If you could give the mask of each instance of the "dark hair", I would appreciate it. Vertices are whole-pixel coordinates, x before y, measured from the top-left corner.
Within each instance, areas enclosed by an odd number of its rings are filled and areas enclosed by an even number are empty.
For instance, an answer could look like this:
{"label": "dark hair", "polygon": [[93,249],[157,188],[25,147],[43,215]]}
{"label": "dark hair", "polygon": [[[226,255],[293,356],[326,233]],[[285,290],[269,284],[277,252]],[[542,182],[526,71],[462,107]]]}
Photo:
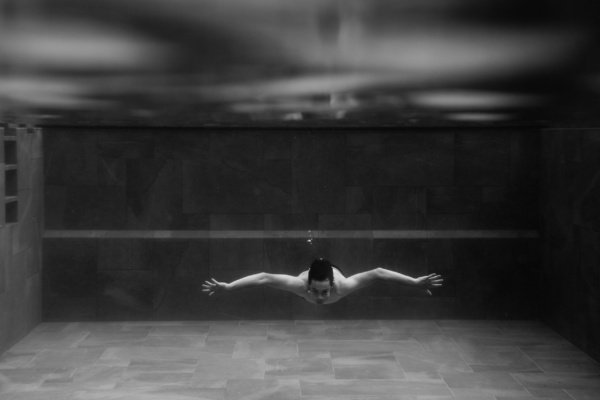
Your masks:
{"label": "dark hair", "polygon": [[328,279],[330,281],[330,285],[333,286],[334,280],[333,269],[333,265],[326,259],[321,258],[319,259],[315,259],[312,263],[308,273],[308,282],[309,286],[312,280],[319,281],[324,281]]}

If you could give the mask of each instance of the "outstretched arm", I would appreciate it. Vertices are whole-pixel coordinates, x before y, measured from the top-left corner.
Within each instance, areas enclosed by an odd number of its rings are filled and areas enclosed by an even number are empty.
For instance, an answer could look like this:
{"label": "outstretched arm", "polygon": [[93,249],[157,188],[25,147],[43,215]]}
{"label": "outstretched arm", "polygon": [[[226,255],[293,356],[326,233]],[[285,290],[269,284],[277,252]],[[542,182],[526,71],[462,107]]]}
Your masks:
{"label": "outstretched arm", "polygon": [[304,289],[304,283],[300,278],[281,274],[273,274],[263,272],[251,275],[250,275],[229,283],[219,282],[214,279],[204,282],[202,291],[207,293],[209,296],[220,291],[232,291],[265,285],[276,288],[296,292],[300,291]]}
{"label": "outstretched arm", "polygon": [[437,287],[441,287],[443,280],[441,276],[434,273],[429,275],[416,278],[413,278],[406,275],[400,274],[400,273],[382,268],[378,268],[380,271],[380,280],[395,282],[412,286],[425,291],[429,295],[433,295],[429,289]]}
{"label": "outstretched arm", "polygon": [[353,275],[343,281],[340,286],[340,290],[344,296],[356,290],[369,285],[379,280],[385,281],[389,281],[416,287],[425,291],[431,296],[430,288],[443,286],[442,285],[443,280],[440,275],[432,274],[423,277],[415,278],[393,271],[382,268],[376,268],[376,269]]}

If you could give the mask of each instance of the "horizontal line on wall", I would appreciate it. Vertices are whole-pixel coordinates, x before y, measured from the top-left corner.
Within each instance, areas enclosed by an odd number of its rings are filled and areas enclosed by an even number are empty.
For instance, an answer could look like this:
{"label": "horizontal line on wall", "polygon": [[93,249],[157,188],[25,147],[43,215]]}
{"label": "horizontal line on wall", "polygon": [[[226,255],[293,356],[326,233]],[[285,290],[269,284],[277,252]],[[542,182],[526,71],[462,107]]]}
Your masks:
{"label": "horizontal line on wall", "polygon": [[109,239],[125,238],[134,239],[307,239],[356,239],[453,239],[468,238],[481,239],[504,238],[539,238],[537,230],[317,230],[313,231],[303,230],[46,230],[43,238],[86,238]]}

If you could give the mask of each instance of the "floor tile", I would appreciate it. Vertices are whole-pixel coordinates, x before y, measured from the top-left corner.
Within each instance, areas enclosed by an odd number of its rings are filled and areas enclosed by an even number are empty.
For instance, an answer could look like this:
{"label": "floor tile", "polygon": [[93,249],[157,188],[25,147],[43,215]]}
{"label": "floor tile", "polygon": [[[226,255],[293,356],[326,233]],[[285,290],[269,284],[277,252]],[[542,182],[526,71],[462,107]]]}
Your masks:
{"label": "floor tile", "polygon": [[511,399],[595,400],[600,389],[600,369],[598,363],[538,321],[366,320],[276,320],[268,321],[167,321],[43,323],[0,357],[0,400],[56,399],[67,400],[169,400],[212,399],[373,400],[499,400]]}
{"label": "floor tile", "polygon": [[33,332],[28,335],[9,350],[15,351],[26,350],[26,351],[41,350],[47,348],[56,349],[75,348],[88,336],[90,332],[86,331],[65,332],[43,332],[39,333]]}
{"label": "floor tile", "polygon": [[78,344],[78,348],[92,348],[96,347],[101,348],[115,347],[136,346],[140,346],[149,334],[146,332],[136,332],[114,331],[106,331],[100,330],[91,332],[88,336]]}
{"label": "floor tile", "polygon": [[58,390],[70,390],[74,391],[83,390],[109,390],[114,389],[121,380],[126,368],[122,367],[88,366],[77,368],[55,369],[39,388],[43,391]]}
{"label": "floor tile", "polygon": [[570,374],[548,373],[538,374],[540,373],[513,373],[512,375],[522,386],[527,388],[554,389],[591,389],[600,390],[600,374]]}
{"label": "floor tile", "polygon": [[341,351],[352,351],[356,353],[391,352],[397,351],[399,352],[409,350],[422,349],[421,344],[414,340],[400,341],[371,341],[349,340],[306,340],[298,342],[300,355],[307,352],[315,352],[328,351],[332,352]]}
{"label": "floor tile", "polygon": [[265,379],[245,380],[231,379],[228,383],[225,399],[229,400],[248,399],[283,400],[300,400],[300,385],[298,380],[290,379]]}
{"label": "floor tile", "polygon": [[521,385],[507,372],[484,372],[462,373],[454,371],[442,371],[440,374],[450,389],[501,389],[518,390],[522,389]]}
{"label": "floor tile", "polygon": [[196,336],[192,335],[148,335],[144,340],[139,343],[141,346],[148,347],[163,347],[186,348],[206,348],[206,335],[200,335]]}
{"label": "floor tile", "polygon": [[459,335],[428,335],[418,334],[414,337],[422,346],[423,349],[429,351],[449,351],[464,352],[481,350],[483,347],[478,340],[471,337],[467,337]]}
{"label": "floor tile", "polygon": [[0,370],[5,369],[17,369],[26,367],[37,354],[40,351],[12,351],[12,350],[4,353],[0,358]]}
{"label": "floor tile", "polygon": [[237,341],[237,343],[233,353],[233,358],[290,358],[298,356],[298,346],[296,342],[289,340],[282,340],[272,339],[274,340],[258,341],[247,341],[243,340]]}
{"label": "floor tile", "polygon": [[462,352],[460,355],[474,372],[496,371],[513,372],[542,372],[538,365],[532,361],[529,357],[519,350],[493,351],[486,349],[482,351],[470,352]]}
{"label": "floor tile", "polygon": [[243,325],[215,324],[211,326],[210,331],[207,338],[207,342],[211,341],[220,340],[266,340],[268,327],[267,325]]}
{"label": "floor tile", "polygon": [[369,380],[365,379],[353,380],[335,379],[337,380],[300,380],[302,394],[307,396],[316,395],[343,396],[350,396],[354,395],[367,396],[395,395],[399,393],[406,395],[443,395],[448,396],[452,394],[446,385],[442,383],[419,383],[402,380],[383,380],[379,379]]}
{"label": "floor tile", "polygon": [[571,396],[574,400],[596,400],[598,397],[599,390],[598,389],[586,388],[582,388],[580,389],[567,389],[566,391],[570,397]]}
{"label": "floor tile", "polygon": [[332,361],[336,379],[404,379],[405,375],[400,365],[392,353],[379,355],[358,355],[348,356],[332,355]]}
{"label": "floor tile", "polygon": [[318,358],[307,356],[308,357],[286,358],[281,358],[265,359],[266,364],[265,377],[273,378],[304,379],[308,378],[323,379],[335,379],[335,377],[331,359],[327,358]]}
{"label": "floor tile", "polygon": [[54,390],[52,391],[28,392],[21,392],[5,393],[1,400],[72,400],[73,390]]}
{"label": "floor tile", "polygon": [[269,340],[273,339],[286,340],[308,340],[317,337],[321,338],[337,328],[322,324],[312,324],[282,325],[276,324],[268,326],[268,336]]}
{"label": "floor tile", "polygon": [[469,373],[473,372],[467,363],[460,357],[459,353],[450,351],[444,352],[438,351],[434,352],[421,350],[416,351],[411,351],[395,352],[395,356],[408,379],[422,380],[426,379],[431,380],[441,380],[440,372],[446,372]]}
{"label": "floor tile", "polygon": [[27,366],[29,368],[72,368],[83,367],[89,365],[93,365],[102,355],[104,351],[103,349],[82,349],[47,349],[41,350]]}
{"label": "floor tile", "polygon": [[25,368],[23,369],[14,369],[0,370],[0,393],[11,392],[34,391],[49,377],[54,370],[54,368]]}
{"label": "floor tile", "polygon": [[195,380],[218,379],[263,379],[265,375],[266,364],[264,359],[236,359],[225,357],[218,355],[211,354],[199,359],[192,382]]}

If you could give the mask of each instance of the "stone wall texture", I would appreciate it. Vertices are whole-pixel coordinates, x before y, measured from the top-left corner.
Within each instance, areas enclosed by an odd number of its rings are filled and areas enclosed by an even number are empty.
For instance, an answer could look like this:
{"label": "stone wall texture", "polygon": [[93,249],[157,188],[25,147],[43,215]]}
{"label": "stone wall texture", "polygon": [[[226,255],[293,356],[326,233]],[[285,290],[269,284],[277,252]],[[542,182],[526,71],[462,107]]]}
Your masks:
{"label": "stone wall texture", "polygon": [[36,128],[6,126],[0,129],[0,289],[0,354],[22,338],[41,321],[42,309],[42,235],[44,225],[42,135],[41,130]]}
{"label": "stone wall texture", "polygon": [[543,309],[542,320],[566,338],[596,359],[600,361],[600,129],[573,130],[549,130],[542,132],[541,141],[542,170],[541,179],[541,205],[542,267]]}
{"label": "stone wall texture", "polygon": [[[448,318],[533,318],[537,313],[539,294],[523,277],[533,280],[539,266],[538,239],[520,234],[538,230],[538,132],[523,130],[343,130],[240,130],[53,128],[45,130],[45,183],[46,229],[53,234],[44,238],[44,319],[48,321],[77,320],[191,319]],[[294,295],[263,287],[209,298],[201,293],[201,284],[210,277],[227,282],[260,271],[298,275],[316,256],[329,258],[349,275],[379,266],[416,276],[435,272],[443,274],[446,285],[431,298],[404,286],[380,284],[366,288],[329,307],[317,307]],[[316,237],[312,244],[307,242],[312,231]]]}

